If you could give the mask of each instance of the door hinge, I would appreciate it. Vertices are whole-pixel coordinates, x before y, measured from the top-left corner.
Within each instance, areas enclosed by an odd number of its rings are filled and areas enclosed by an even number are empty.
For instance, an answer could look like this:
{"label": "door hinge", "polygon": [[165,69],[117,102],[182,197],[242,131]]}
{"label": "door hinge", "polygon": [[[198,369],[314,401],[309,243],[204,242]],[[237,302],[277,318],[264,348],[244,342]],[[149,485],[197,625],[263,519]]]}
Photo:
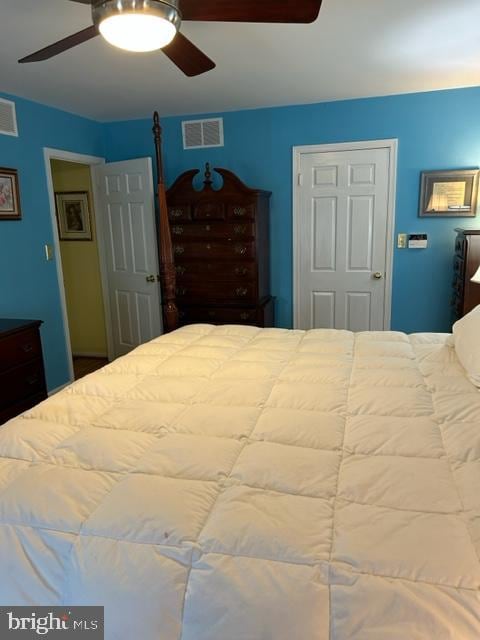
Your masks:
{"label": "door hinge", "polygon": [[303,174],[301,173],[299,173],[297,177],[297,183],[299,187],[302,187],[303,185]]}

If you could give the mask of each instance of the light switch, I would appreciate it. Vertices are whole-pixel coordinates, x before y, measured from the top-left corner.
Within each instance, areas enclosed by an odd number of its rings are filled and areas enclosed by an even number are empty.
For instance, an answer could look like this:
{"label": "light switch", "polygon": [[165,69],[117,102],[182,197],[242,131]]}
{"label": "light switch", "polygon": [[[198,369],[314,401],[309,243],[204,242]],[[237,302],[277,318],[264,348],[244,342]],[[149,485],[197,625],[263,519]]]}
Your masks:
{"label": "light switch", "polygon": [[49,244],[45,244],[44,246],[46,259],[48,261],[53,261],[54,259],[54,250],[53,246]]}
{"label": "light switch", "polygon": [[397,242],[397,246],[399,249],[403,249],[407,248],[408,237],[406,233],[399,233],[398,235]]}

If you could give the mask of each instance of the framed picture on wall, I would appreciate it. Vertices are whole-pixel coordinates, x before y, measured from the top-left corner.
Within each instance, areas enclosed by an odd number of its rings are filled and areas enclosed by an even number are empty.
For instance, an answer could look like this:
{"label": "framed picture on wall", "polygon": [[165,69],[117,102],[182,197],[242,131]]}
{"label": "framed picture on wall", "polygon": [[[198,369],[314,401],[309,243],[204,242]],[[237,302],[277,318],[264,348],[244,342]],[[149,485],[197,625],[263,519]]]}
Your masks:
{"label": "framed picture on wall", "polygon": [[61,241],[92,241],[92,236],[88,192],[55,192],[59,237]]}
{"label": "framed picture on wall", "polygon": [[478,185],[479,171],[475,170],[458,170],[421,172],[421,189],[419,217],[475,217],[477,208]]}
{"label": "framed picture on wall", "polygon": [[21,214],[18,179],[18,171],[14,169],[0,168],[0,220],[21,220]]}

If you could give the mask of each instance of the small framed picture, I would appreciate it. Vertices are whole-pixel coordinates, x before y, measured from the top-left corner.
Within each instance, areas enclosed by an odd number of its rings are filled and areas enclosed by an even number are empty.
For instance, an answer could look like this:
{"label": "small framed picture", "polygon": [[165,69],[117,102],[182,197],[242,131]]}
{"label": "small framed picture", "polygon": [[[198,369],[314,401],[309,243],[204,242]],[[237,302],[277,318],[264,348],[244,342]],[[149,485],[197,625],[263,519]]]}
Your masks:
{"label": "small framed picture", "polygon": [[21,220],[21,213],[19,192],[18,171],[14,169],[0,168],[0,220]]}
{"label": "small framed picture", "polygon": [[56,202],[59,237],[61,241],[92,241],[92,234],[89,205],[88,192],[56,192]]}
{"label": "small framed picture", "polygon": [[479,170],[458,170],[421,172],[421,189],[419,217],[476,217]]}

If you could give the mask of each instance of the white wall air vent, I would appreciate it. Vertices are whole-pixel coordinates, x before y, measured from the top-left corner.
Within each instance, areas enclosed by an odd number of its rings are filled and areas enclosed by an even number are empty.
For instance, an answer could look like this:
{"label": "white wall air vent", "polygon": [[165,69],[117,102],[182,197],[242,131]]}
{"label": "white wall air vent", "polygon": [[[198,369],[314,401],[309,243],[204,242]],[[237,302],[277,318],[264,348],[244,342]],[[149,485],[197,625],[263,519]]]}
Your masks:
{"label": "white wall air vent", "polygon": [[18,136],[17,120],[16,115],[15,103],[11,101],[0,98],[0,135]]}
{"label": "white wall air vent", "polygon": [[223,117],[214,119],[208,119],[182,122],[183,140],[184,149],[192,149],[212,147],[224,147]]}

